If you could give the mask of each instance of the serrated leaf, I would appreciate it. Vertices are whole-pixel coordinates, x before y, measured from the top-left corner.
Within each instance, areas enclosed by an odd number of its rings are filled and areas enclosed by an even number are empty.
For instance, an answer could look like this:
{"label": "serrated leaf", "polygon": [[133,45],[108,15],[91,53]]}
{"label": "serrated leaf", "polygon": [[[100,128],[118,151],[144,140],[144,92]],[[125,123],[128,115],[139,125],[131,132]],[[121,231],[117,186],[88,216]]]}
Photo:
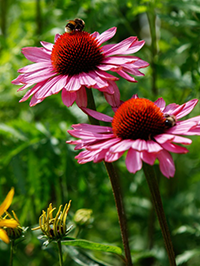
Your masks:
{"label": "serrated leaf", "polygon": [[104,252],[114,253],[118,255],[122,255],[122,251],[121,248],[115,246],[102,244],[96,243],[90,241],[84,240],[70,240],[68,241],[63,241],[61,242],[63,245],[74,246],[78,247],[92,250],[96,250]]}

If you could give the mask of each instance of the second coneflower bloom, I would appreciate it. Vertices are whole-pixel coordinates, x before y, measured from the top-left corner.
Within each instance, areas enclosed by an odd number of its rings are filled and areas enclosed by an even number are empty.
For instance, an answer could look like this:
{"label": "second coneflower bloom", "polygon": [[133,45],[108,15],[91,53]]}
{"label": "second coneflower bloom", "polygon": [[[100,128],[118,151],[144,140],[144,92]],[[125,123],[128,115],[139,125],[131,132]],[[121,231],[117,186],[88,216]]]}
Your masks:
{"label": "second coneflower bloom", "polygon": [[120,100],[119,90],[114,82],[119,79],[106,71],[112,71],[117,73],[130,82],[137,82],[131,75],[139,76],[143,75],[138,69],[147,67],[148,63],[135,56],[130,56],[142,48],[144,41],[138,41],[137,37],[130,37],[117,44],[109,44],[102,46],[102,44],[114,36],[116,32],[116,27],[113,27],[100,34],[97,31],[92,34],[81,30],[75,30],[70,33],[66,32],[62,35],[56,34],[54,44],[41,41],[42,47],[27,47],[22,49],[22,52],[26,58],[35,63],[19,69],[20,75],[11,83],[22,86],[19,91],[32,87],[20,101],[25,101],[32,95],[30,106],[33,106],[41,102],[47,97],[62,91],[62,100],[66,106],[71,106],[76,101],[79,106],[87,106],[87,99],[85,87],[97,89],[104,93],[106,99],[112,107],[119,104]]}
{"label": "second coneflower bloom", "polygon": [[76,144],[75,150],[86,149],[75,157],[79,163],[85,163],[90,161],[97,162],[104,160],[107,162],[112,162],[118,160],[127,150],[126,161],[126,166],[129,172],[134,173],[142,168],[142,161],[148,164],[153,165],[156,159],[158,159],[160,169],[163,175],[169,178],[174,176],[175,172],[175,166],[170,152],[177,153],[185,153],[189,152],[186,148],[178,145],[175,143],[187,145],[191,144],[191,140],[180,135],[200,135],[200,116],[181,121],[180,119],[190,113],[198,102],[196,99],[189,101],[182,105],[174,104],[165,105],[165,101],[161,98],[154,102],[143,98],[139,98],[135,95],[133,98],[123,103],[116,111],[114,117],[108,116],[86,108],[82,108],[87,114],[99,120],[112,123],[112,127],[100,126],[84,124],[73,125],[73,130],[68,130],[69,134],[80,139],[66,142],[70,144]]}

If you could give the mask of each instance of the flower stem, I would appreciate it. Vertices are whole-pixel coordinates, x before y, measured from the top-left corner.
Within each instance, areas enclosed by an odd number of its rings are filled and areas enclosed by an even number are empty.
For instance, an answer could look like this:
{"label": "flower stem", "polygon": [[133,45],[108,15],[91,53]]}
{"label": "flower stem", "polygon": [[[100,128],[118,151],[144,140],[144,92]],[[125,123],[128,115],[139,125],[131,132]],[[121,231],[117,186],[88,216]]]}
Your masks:
{"label": "flower stem", "polygon": [[63,266],[63,262],[62,251],[61,242],[59,239],[57,242],[58,246],[58,250],[59,260],[59,265],[62,266]]}
{"label": "flower stem", "polygon": [[10,259],[9,266],[12,266],[13,264],[13,259],[14,245],[14,240],[11,240],[10,253]]}
{"label": "flower stem", "polygon": [[[106,169],[110,179],[111,184],[117,210],[118,214],[119,221],[122,239],[125,255],[125,265],[128,266],[132,266],[132,264],[130,250],[128,238],[128,234],[126,222],[126,217],[125,213],[124,206],[119,179],[114,168],[112,163],[103,162],[106,168]],[[93,110],[96,110],[96,108],[93,95],[91,89],[87,89],[88,105],[87,107]],[[88,117],[88,118],[91,124],[95,125],[99,125],[99,121],[89,116]]]}
{"label": "flower stem", "polygon": [[153,167],[145,163],[144,162],[143,167],[143,168],[148,185],[151,193],[153,205],[154,205],[161,229],[165,245],[169,260],[170,264],[170,266],[176,266],[175,257],[175,256],[172,243],[171,238],[166,219],[163,207],[159,189],[157,181]]}
{"label": "flower stem", "polygon": [[156,25],[156,16],[155,11],[153,6],[151,4],[149,12],[147,12],[147,16],[149,24],[150,31],[151,37],[151,63],[150,63],[152,71],[152,91],[154,96],[157,96],[158,94],[158,89],[156,84],[157,76],[156,64],[157,60],[156,61],[157,53],[157,42]]}
{"label": "flower stem", "polygon": [[129,244],[128,237],[128,233],[127,229],[125,212],[124,207],[123,201],[119,179],[114,168],[112,163],[110,163],[104,162],[106,168],[111,182],[113,192],[116,205],[117,209],[120,226],[122,239],[124,248],[126,263],[127,266],[132,266],[132,262],[131,257]]}

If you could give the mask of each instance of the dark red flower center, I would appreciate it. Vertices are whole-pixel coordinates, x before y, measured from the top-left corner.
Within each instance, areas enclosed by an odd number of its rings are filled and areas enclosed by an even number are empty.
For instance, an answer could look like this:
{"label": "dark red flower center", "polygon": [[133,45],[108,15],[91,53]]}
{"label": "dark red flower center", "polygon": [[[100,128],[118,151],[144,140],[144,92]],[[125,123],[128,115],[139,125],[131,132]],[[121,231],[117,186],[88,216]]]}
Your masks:
{"label": "dark red flower center", "polygon": [[75,31],[73,34],[65,33],[58,38],[53,47],[51,56],[51,60],[53,65],[56,72],[63,75],[70,75],[70,76],[84,72],[88,72],[97,68],[97,67],[102,61],[104,57],[98,41],[87,32],[79,31]]}
{"label": "dark red flower center", "polygon": [[136,99],[132,98],[121,105],[116,112],[113,119],[112,126],[114,134],[118,137],[124,139],[142,139],[147,140],[152,139],[155,135],[163,133],[166,128],[166,118],[161,110],[154,103],[147,99],[139,98]]}

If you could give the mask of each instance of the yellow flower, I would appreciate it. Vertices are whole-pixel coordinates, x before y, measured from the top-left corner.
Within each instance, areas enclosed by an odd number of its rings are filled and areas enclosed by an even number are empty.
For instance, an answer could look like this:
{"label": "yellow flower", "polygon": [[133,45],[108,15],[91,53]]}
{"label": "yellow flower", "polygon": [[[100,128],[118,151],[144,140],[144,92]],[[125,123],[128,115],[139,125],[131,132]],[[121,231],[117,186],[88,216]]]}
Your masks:
{"label": "yellow flower", "polygon": [[13,219],[6,219],[1,216],[6,212],[10,205],[11,205],[14,194],[14,188],[12,188],[7,195],[5,199],[1,205],[0,206],[0,239],[2,239],[5,243],[9,243],[9,238],[5,230],[1,228],[7,227],[10,228],[14,228],[18,226],[18,222]]}
{"label": "yellow flower", "polygon": [[69,203],[65,205],[63,211],[61,211],[62,206],[61,204],[56,215],[53,218],[53,211],[57,208],[52,208],[52,203],[50,203],[46,213],[43,209],[42,214],[39,218],[39,226],[35,228],[31,229],[34,230],[36,230],[41,229],[41,230],[45,236],[46,235],[49,239],[55,240],[59,240],[66,235],[69,231],[66,226],[66,220],[69,209],[71,205],[71,201],[69,201]]}

